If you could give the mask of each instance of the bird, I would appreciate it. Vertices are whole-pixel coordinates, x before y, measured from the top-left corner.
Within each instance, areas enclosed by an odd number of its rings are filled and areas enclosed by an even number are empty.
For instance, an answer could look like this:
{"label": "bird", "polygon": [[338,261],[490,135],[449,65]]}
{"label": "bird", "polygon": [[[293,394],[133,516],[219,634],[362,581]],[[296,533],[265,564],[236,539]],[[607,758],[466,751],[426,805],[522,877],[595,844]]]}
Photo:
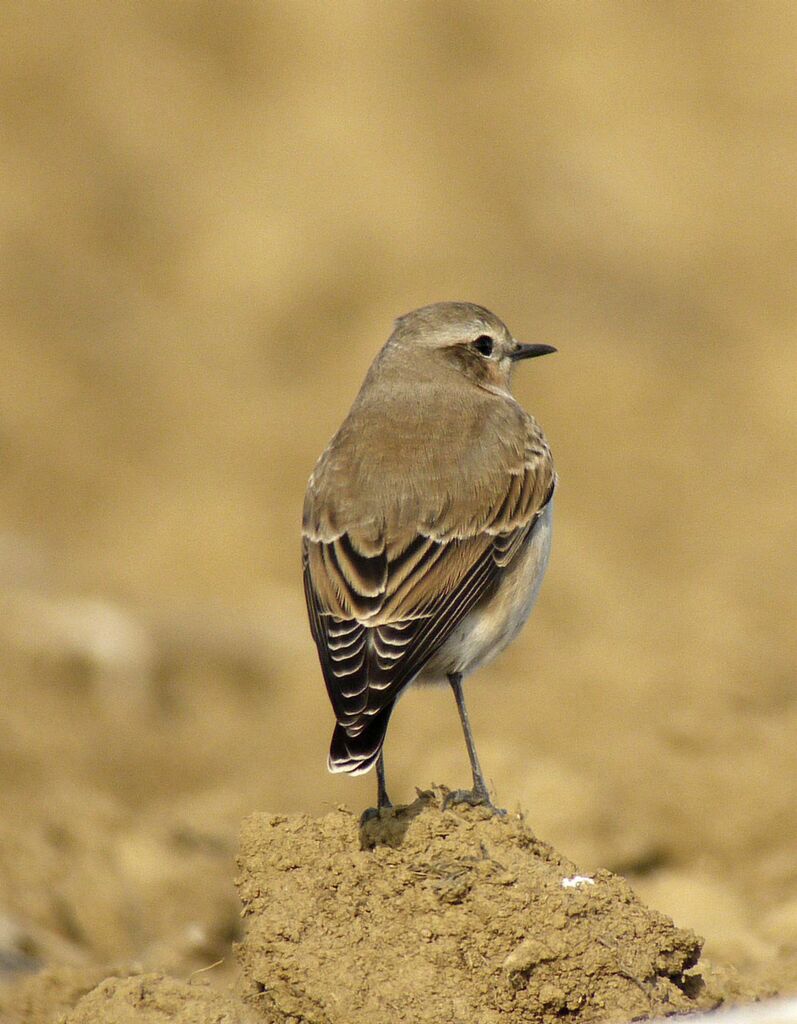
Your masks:
{"label": "bird", "polygon": [[345,420],[315,464],[307,486],[302,517],[302,565],[308,617],[335,721],[328,759],[329,771],[357,776],[377,767],[377,813],[392,807],[386,785],[383,747],[390,718],[399,697],[414,682],[448,682],[453,692],[470,761],[473,787],[449,792],[450,800],[493,806],[475,746],[462,686],[465,677],[497,656],[518,635],[535,602],[550,554],[553,498],[557,480],[550,448],[538,423],[514,398],[509,385],[517,362],[558,351],[552,345],[519,343],[500,319],[482,306],[466,302],[439,302],[399,316],[388,339],[375,358]]}

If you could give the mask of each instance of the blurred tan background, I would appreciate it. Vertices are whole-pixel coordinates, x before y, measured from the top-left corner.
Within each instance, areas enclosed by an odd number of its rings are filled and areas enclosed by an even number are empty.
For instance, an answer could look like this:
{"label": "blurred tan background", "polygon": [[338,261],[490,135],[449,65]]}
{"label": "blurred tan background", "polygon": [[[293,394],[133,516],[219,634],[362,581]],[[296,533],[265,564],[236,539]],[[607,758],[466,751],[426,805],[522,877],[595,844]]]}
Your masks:
{"label": "blurred tan background", "polygon": [[[544,425],[561,475],[553,559],[535,616],[513,649],[469,684],[469,702],[483,764],[502,804],[526,809],[531,826],[585,866],[624,870],[645,898],[708,936],[707,953],[771,988],[797,987],[795,500],[797,6],[792,3],[385,3],[141,3],[6,3],[0,13],[0,240],[0,600],[0,952],[10,964],[89,963],[126,956],[181,971],[223,955],[238,923],[231,883],[238,819],[252,809],[319,813],[343,801],[359,810],[373,800],[374,781],[328,777],[324,763],[332,720],[304,614],[299,565],[299,518],[306,479],[398,314],[431,301],[466,298],[494,309],[520,339],[556,343],[560,354],[517,373],[516,394]],[[406,697],[392,722],[387,755],[393,799],[411,800],[416,785],[467,782],[467,760],[450,694],[425,691]]]}

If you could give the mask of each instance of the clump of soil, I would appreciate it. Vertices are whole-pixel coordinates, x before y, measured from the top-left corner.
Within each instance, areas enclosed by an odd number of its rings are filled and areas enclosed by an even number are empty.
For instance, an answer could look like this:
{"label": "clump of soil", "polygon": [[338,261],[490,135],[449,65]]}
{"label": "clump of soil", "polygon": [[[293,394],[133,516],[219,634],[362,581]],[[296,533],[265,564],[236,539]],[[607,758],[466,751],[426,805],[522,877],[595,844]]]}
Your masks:
{"label": "clump of soil", "polygon": [[243,821],[238,885],[248,929],[238,951],[252,1005],[289,1016],[332,1024],[371,1024],[375,1020],[515,1022],[622,1021],[712,1007],[718,1002],[695,971],[702,944],[692,932],[675,927],[669,918],[642,905],[624,880],[604,870],[589,878],[580,876],[576,866],[534,835],[519,815],[495,816],[484,808],[444,807],[441,792],[421,794],[413,805],[387,812],[363,825],[343,808],[320,819],[258,813]]}
{"label": "clump of soil", "polygon": [[36,973],[0,976],[0,1020],[5,1024],[50,1024],[57,1021],[81,999],[111,973],[111,967],[95,965],[78,967],[62,965],[47,967]]}
{"label": "clump of soil", "polygon": [[246,1006],[234,992],[214,989],[209,978],[199,975],[183,980],[156,972],[143,972],[121,966],[113,969],[95,966],[79,968],[61,966],[47,968],[37,974],[18,979],[0,990],[0,1021],[4,1024],[168,1024],[277,1024],[276,1019]]}
{"label": "clump of soil", "polygon": [[233,997],[215,991],[206,984],[181,981],[155,972],[126,978],[112,977],[104,981],[82,999],[71,1013],[62,1018],[61,1024],[164,1024],[178,1021],[182,1024],[262,1024],[263,1018],[248,1009]]}

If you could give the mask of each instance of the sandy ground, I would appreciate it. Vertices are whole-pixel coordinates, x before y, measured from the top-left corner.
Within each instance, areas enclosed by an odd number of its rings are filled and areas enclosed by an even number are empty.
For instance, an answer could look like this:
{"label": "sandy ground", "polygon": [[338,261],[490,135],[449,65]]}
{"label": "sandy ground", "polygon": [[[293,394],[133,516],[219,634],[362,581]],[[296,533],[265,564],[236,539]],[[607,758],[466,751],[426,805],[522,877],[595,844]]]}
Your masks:
{"label": "sandy ground", "polygon": [[[344,803],[356,814],[373,801],[373,779],[330,778],[324,768],[332,722],[305,619],[298,568],[298,518],[312,462],[337,426],[394,316],[429,301],[466,298],[496,309],[520,339],[555,342],[560,353],[518,375],[516,395],[543,422],[560,474],[552,564],[531,623],[511,650],[467,685],[481,760],[500,802],[585,873],[618,872],[642,902],[704,938],[701,966],[726,1001],[797,992],[797,735],[795,551],[795,179],[794,4],[600,4],[142,3],[23,3],[0,11],[0,98],[4,159],[0,197],[0,440],[0,1021],[51,1024],[61,1012],[86,1022],[118,1005],[120,1020],[262,1019],[231,949],[244,936],[235,879],[241,820],[256,812],[284,816],[319,836]],[[467,761],[449,693],[410,692],[392,720],[386,756],[393,799],[410,803],[419,787],[466,784]]]}

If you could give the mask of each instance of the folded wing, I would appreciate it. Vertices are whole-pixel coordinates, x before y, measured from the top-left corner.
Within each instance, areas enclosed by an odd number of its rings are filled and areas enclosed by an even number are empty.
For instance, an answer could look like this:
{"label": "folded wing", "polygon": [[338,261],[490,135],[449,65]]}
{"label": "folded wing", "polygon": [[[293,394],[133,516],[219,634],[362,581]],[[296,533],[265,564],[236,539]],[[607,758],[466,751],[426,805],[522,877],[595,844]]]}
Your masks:
{"label": "folded wing", "polygon": [[461,523],[449,523],[443,515],[415,530],[402,530],[391,536],[390,529],[359,528],[355,525],[319,536],[306,529],[303,544],[304,585],[312,633],[317,646],[326,685],[337,720],[329,761],[330,770],[358,774],[369,770],[379,755],[392,708],[401,690],[413,680],[468,614],[488,594],[523,545],[554,491],[555,477],[547,446],[530,446],[518,471],[507,473],[499,501],[485,501],[463,531]]}

